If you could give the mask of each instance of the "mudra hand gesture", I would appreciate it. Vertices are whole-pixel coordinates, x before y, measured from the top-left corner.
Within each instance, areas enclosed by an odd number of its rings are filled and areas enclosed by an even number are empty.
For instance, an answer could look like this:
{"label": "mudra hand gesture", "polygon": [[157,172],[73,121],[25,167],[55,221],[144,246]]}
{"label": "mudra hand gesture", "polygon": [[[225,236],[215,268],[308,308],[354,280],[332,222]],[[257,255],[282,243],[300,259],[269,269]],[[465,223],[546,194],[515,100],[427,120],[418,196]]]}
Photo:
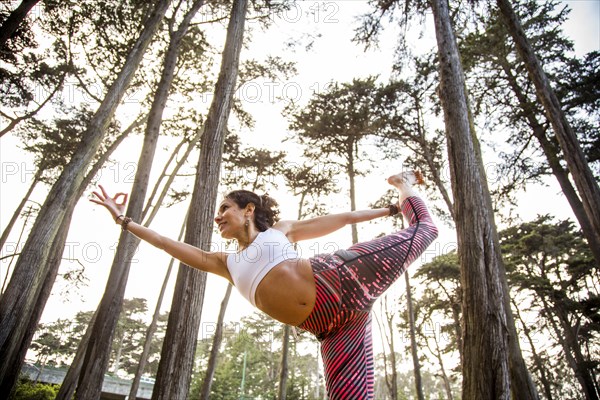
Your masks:
{"label": "mudra hand gesture", "polygon": [[[125,211],[125,206],[127,202],[128,194],[121,192],[117,193],[114,197],[110,197],[105,190],[102,185],[98,185],[101,191],[101,194],[96,191],[92,193],[97,197],[88,199],[94,203],[104,206],[111,214],[116,223],[118,223],[117,218],[124,215]],[[119,203],[119,198],[122,198],[120,202]]]}

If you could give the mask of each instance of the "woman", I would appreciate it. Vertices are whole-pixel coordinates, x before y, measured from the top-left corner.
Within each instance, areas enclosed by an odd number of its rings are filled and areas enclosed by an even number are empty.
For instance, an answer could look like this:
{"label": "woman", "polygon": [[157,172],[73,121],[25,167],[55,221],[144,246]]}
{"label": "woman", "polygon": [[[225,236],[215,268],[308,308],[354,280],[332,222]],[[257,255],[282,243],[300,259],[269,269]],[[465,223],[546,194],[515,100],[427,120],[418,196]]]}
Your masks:
{"label": "woman", "polygon": [[[413,190],[413,184],[422,182],[421,174],[410,171],[391,176],[387,181],[399,190],[399,204],[383,208],[327,215],[301,221],[277,221],[276,203],[273,199],[242,190],[232,192],[220,203],[215,221],[223,238],[237,240],[240,249],[237,253],[207,252],[190,245],[169,239],[134,222],[123,214],[128,195],[120,192],[111,198],[100,185],[101,193],[95,192],[92,201],[107,208],[115,220],[122,228],[166,252],[191,267],[222,276],[234,284],[245,298],[262,311],[279,321],[313,333],[320,340],[328,395],[331,400],[373,399],[373,368],[370,309],[375,301],[437,237],[437,230],[423,202]],[[401,211],[410,225],[407,229],[330,254],[323,254],[307,259],[299,258],[291,243],[324,236],[347,225],[396,214]]]}

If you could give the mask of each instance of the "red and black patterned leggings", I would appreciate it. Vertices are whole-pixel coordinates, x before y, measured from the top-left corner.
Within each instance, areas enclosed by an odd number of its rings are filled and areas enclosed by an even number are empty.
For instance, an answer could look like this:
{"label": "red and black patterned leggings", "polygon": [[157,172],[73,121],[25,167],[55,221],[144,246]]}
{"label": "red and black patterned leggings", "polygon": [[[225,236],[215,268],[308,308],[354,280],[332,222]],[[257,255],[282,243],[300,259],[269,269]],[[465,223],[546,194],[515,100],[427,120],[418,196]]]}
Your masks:
{"label": "red and black patterned leggings", "polygon": [[437,237],[437,230],[423,201],[417,197],[410,197],[401,204],[401,211],[411,225],[406,229],[371,241],[357,244],[346,250],[327,255],[319,255],[310,259],[316,283],[316,302],[310,317],[298,327],[316,335],[320,342],[324,366],[327,391],[329,400],[355,400],[372,399],[374,392],[373,359],[370,310],[374,302]]}

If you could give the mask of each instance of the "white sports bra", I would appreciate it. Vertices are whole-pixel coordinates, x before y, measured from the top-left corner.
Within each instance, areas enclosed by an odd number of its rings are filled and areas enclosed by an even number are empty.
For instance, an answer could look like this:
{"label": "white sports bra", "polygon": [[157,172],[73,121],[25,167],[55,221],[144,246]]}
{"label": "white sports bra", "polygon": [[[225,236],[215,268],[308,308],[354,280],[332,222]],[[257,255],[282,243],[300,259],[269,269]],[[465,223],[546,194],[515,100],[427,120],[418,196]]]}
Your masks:
{"label": "white sports bra", "polygon": [[254,241],[245,249],[240,252],[229,254],[227,258],[227,267],[231,276],[235,286],[245,298],[249,300],[252,305],[256,306],[255,301],[255,295],[257,287],[264,278],[272,269],[283,261],[298,258],[298,254],[286,236],[281,231],[270,228],[263,232],[259,232]]}

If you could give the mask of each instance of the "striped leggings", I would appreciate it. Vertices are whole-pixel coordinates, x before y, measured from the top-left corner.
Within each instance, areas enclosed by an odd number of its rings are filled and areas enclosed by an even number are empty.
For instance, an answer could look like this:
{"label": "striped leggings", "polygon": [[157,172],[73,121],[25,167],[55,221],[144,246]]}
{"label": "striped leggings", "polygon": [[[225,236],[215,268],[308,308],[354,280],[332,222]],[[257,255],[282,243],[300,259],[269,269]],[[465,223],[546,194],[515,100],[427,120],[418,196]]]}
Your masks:
{"label": "striped leggings", "polygon": [[370,311],[374,302],[437,237],[437,229],[432,220],[423,201],[417,197],[410,197],[401,204],[401,211],[410,225],[407,229],[370,241],[353,245],[349,249],[326,255],[319,255],[310,259],[316,283],[316,303],[310,316],[298,327],[314,334],[320,340],[328,396],[329,400],[354,400],[373,399],[374,385],[373,358]]}

